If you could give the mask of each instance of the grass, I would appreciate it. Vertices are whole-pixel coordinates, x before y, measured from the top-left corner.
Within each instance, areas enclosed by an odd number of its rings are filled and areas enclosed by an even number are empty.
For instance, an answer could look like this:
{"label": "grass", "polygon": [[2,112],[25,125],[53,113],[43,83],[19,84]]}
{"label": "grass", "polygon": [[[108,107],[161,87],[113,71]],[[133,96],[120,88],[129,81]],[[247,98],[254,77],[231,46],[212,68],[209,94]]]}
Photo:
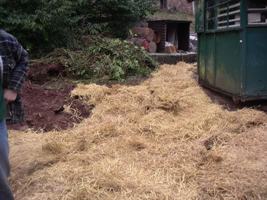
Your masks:
{"label": "grass", "polygon": [[79,84],[72,94],[78,96],[88,103],[96,105],[91,118],[85,120],[72,129],[64,131],[45,134],[38,134],[29,130],[27,133],[11,133],[10,137],[12,172],[11,183],[16,199],[25,200],[73,200],[194,200],[198,199],[205,200],[227,200],[242,199],[256,200],[267,199],[267,171],[266,167],[267,159],[267,116],[264,112],[250,108],[229,110],[214,101],[208,93],[200,87],[195,79],[196,75],[196,70],[195,66],[183,63],[175,65],[164,65],[147,80],[137,86],[115,85],[109,87],[93,84],[87,85]]}

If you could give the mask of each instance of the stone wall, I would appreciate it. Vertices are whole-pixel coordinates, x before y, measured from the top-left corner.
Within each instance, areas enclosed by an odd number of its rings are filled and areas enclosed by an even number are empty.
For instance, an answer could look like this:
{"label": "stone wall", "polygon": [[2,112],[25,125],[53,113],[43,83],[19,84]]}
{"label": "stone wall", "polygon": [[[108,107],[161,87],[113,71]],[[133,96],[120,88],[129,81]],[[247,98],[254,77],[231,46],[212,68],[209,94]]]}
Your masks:
{"label": "stone wall", "polygon": [[191,14],[193,13],[192,3],[188,3],[187,0],[165,0],[163,1],[167,1],[167,9],[170,10],[175,10],[186,13]]}

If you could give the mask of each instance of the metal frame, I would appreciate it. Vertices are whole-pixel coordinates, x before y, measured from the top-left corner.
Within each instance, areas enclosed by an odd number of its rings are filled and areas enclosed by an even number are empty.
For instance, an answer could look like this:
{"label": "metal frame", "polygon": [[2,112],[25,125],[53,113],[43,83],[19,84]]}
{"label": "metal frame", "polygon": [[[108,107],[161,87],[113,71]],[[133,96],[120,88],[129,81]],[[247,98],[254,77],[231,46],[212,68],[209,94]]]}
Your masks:
{"label": "metal frame", "polygon": [[[267,38],[265,39],[267,32],[267,4],[265,8],[248,8],[248,0],[213,0],[213,4],[208,4],[209,0],[199,0],[195,1],[196,13],[196,28],[199,37],[198,70],[200,83],[204,86],[233,97],[233,99],[243,101],[262,99],[267,99]],[[257,14],[256,19],[249,24],[248,17],[249,13],[264,13],[259,16],[266,15],[266,22],[257,23]],[[214,20],[214,26],[210,30],[207,20]],[[210,18],[207,14],[210,9],[215,9],[211,12],[214,12]],[[228,25],[219,27],[219,24],[227,24]],[[224,18],[220,23],[219,18]],[[262,40],[263,44],[258,40]]]}

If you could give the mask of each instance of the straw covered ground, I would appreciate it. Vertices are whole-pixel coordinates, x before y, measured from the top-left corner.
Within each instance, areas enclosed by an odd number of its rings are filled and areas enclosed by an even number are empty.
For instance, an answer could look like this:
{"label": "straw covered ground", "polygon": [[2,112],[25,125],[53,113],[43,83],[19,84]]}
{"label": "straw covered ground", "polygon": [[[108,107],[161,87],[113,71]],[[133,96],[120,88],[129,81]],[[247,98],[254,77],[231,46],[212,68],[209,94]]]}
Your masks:
{"label": "straw covered ground", "polygon": [[267,114],[254,108],[228,109],[226,104],[217,103],[216,97],[199,86],[196,80],[196,67],[185,63],[179,63],[175,65],[163,65],[148,79],[136,86],[116,85],[109,87],[92,84],[88,85],[78,85],[72,94],[86,102],[95,106],[91,117],[71,129],[59,132],[50,132],[45,134],[29,131],[25,133],[11,131],[10,137],[12,172],[11,183],[16,199],[21,200],[146,200],[234,200],[263,200],[267,198]]}

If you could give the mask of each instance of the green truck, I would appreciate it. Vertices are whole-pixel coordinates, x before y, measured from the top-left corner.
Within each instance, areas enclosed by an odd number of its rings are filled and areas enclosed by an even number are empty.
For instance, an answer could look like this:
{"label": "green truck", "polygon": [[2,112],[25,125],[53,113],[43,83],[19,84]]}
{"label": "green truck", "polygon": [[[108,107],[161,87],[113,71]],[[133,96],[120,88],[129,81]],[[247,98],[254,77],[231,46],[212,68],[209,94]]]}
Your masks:
{"label": "green truck", "polygon": [[196,31],[198,34],[198,62],[199,82],[204,86],[219,91],[232,97],[235,102],[263,99],[267,99],[267,0],[195,0],[196,20]]}

